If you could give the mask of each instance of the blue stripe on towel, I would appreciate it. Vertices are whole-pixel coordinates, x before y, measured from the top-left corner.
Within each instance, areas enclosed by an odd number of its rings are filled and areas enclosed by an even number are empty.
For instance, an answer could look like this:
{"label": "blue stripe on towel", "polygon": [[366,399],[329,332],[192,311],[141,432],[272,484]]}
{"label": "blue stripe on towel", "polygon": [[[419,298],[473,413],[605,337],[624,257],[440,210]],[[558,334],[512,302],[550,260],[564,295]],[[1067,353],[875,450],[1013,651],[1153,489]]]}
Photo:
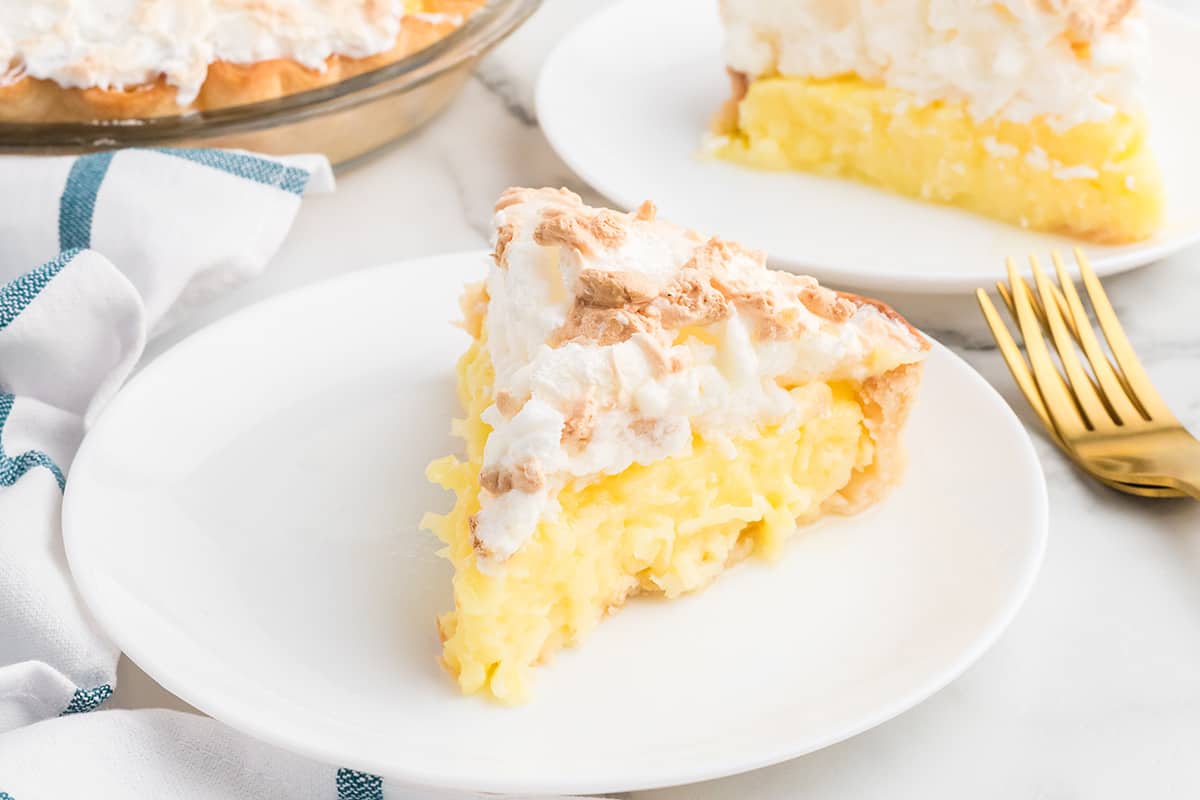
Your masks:
{"label": "blue stripe on towel", "polygon": [[0,286],[0,331],[12,323],[50,281],[68,263],[79,253],[79,249],[71,249],[61,253],[54,259],[16,278],[4,286]]}
{"label": "blue stripe on towel", "polygon": [[110,684],[104,684],[91,689],[76,689],[70,703],[60,716],[93,711],[106,701],[114,693]]}
{"label": "blue stripe on towel", "polygon": [[157,152],[195,162],[236,176],[298,195],[302,195],[311,175],[307,170],[252,155],[209,149],[181,148],[155,148]]}
{"label": "blue stripe on towel", "polygon": [[341,768],[337,772],[336,780],[337,800],[383,800],[382,777]]}
{"label": "blue stripe on towel", "polygon": [[60,201],[59,218],[59,250],[80,249],[90,247],[93,218],[98,191],[113,159],[114,152],[102,152],[81,156],[76,159],[70,170]]}
{"label": "blue stripe on towel", "polygon": [[45,467],[54,475],[60,489],[65,489],[65,477],[63,472],[47,454],[38,450],[29,450],[15,457],[9,457],[5,452],[3,446],[3,429],[14,403],[14,395],[10,394],[0,393],[0,486],[11,486],[27,472],[38,466]]}

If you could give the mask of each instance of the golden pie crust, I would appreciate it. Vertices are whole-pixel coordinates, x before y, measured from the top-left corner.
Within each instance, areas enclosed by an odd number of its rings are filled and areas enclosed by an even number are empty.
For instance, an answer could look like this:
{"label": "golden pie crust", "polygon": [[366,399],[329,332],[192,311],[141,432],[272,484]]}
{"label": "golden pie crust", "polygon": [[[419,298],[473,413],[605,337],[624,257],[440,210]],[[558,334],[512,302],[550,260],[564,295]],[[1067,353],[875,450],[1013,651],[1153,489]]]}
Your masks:
{"label": "golden pie crust", "polygon": [[196,100],[183,106],[176,102],[176,89],[161,78],[154,82],[120,89],[62,87],[54,81],[24,77],[0,86],[0,122],[19,123],[52,122],[80,122],[169,116],[195,111],[213,110],[269,100],[333,84],[406,58],[452,33],[488,0],[423,0],[422,15],[405,14],[394,46],[389,50],[362,59],[336,55],[327,58],[325,71],[312,70],[290,59],[277,59],[243,64],[220,61],[212,63]]}

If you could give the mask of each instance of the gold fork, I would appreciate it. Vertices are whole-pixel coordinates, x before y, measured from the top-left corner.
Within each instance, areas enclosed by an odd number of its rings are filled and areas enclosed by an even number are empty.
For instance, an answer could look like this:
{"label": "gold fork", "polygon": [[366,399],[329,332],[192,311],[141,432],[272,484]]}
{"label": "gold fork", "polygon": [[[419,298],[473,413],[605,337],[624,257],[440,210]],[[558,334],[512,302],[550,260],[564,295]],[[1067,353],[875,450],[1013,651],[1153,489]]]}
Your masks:
{"label": "gold fork", "polygon": [[[1133,484],[1107,479],[1104,475],[1089,471],[1088,467],[1060,436],[1047,411],[1033,375],[1018,346],[984,291],[977,289],[977,296],[984,314],[1013,377],[1043,424],[1052,441],[1082,469],[1101,482],[1116,490],[1140,496],[1177,498],[1187,496],[1178,490],[1157,485]],[[1021,280],[1035,315],[1043,330],[1049,330],[1049,324],[1037,296],[1030,291],[1027,284]],[[1018,321],[1018,312],[1007,285],[998,280],[996,287],[1014,321]],[[1079,331],[1069,311],[1063,315],[1076,341],[1080,341]],[[1068,308],[1065,297],[1057,287],[1052,287],[1059,310]],[[1118,375],[1118,380],[1124,380],[1123,376]],[[1010,269],[1013,262],[1009,259]]]}
{"label": "gold fork", "polygon": [[[1098,324],[1116,361],[1114,365],[1100,344],[1076,288],[1057,253],[1051,254],[1060,286],[1053,285],[1035,256],[1030,256],[1037,294],[1019,274],[1012,259],[1008,260],[1009,287],[996,284],[1023,338],[1028,362],[984,290],[976,290],[979,303],[1013,377],[1056,443],[1081,467],[1114,489],[1144,496],[1179,496],[1186,494],[1200,500],[1200,444],[1174,416],[1154,388],[1134,352],[1101,285],[1084,255],[1076,248],[1075,257]],[[1056,366],[1044,339],[1048,331],[1066,379]],[[1083,352],[1091,371],[1085,369],[1078,356],[1077,347]]]}
{"label": "gold fork", "polygon": [[[1090,470],[1072,449],[1062,440],[1049,417],[1033,376],[1019,348],[985,293],[979,290],[977,294],[987,320],[1011,373],[1039,417],[1052,441],[1085,472]],[[1140,496],[1181,498],[1187,496],[1178,490],[1161,486],[1124,483],[1118,480],[1110,480],[1099,474],[1090,472],[1094,478],[1116,490]],[[1018,313],[1007,285],[998,281],[996,287],[1013,319],[1018,320]],[[1037,319],[1044,329],[1049,329],[1045,314],[1037,297],[1030,292],[1029,298]],[[1080,338],[1072,317],[1065,315],[1067,324],[1077,342]],[[1053,287],[1060,309],[1067,307],[1065,298],[1057,287]]]}

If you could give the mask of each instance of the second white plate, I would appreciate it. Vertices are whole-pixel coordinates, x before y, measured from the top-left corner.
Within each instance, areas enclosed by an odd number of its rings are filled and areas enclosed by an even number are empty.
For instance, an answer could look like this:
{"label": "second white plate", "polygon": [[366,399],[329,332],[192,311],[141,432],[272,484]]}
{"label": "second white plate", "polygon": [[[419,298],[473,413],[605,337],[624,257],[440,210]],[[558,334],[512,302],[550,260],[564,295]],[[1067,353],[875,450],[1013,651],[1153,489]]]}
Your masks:
{"label": "second white plate", "polygon": [[[757,171],[699,157],[702,136],[728,94],[715,0],[624,0],[593,16],[564,38],[544,65],[537,92],[538,117],[551,145],[574,171],[617,204],[631,209],[647,198],[654,199],[667,219],[768,251],[774,266],[810,273],[832,283],[873,289],[937,292],[969,291],[1003,276],[1005,257],[1077,246],[1076,239],[1032,232],[957,210],[908,199],[849,181],[802,174]],[[1165,177],[1168,204],[1166,224],[1152,239],[1135,245],[1085,248],[1101,275],[1145,265],[1200,240],[1200,105],[1186,90],[1200,46],[1200,23],[1147,3],[1154,62],[1148,100],[1153,145]]]}
{"label": "second white plate", "polygon": [[68,559],[82,596],[108,634],[145,671],[185,701],[247,733],[329,763],[420,785],[530,794],[634,790],[719,777],[787,759],[851,736],[914,706],[958,675],[993,643],[1016,613],[1036,574],[1046,538],[1046,488],[1029,438],[1002,399],[966,363],[935,346],[907,437],[912,459],[906,480],[883,505],[859,517],[834,520],[797,538],[777,564],[750,561],[731,570],[705,592],[672,602],[636,601],[604,623],[582,644],[540,669],[532,703],[515,709],[464,696],[439,666],[435,615],[452,607],[449,564],[435,555],[439,543],[416,527],[424,511],[448,509],[450,498],[423,478],[427,462],[460,447],[447,433],[456,407],[453,366],[468,338],[451,324],[463,284],[485,274],[485,255],[468,252],[359,273],[262,303],[199,332],[154,361],[117,396],[88,434],[68,477],[63,522]]}

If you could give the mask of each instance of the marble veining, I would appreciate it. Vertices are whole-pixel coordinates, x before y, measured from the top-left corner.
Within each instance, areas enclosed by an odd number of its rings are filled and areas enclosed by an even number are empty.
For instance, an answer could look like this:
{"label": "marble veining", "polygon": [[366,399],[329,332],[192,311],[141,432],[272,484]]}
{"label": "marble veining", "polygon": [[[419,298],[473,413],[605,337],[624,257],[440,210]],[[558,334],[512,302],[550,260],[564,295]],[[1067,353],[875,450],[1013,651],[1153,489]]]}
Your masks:
{"label": "marble veining", "polygon": [[487,92],[497,99],[508,114],[527,127],[534,127],[538,124],[536,114],[532,107],[527,106],[519,96],[514,81],[514,77],[492,63],[484,63],[473,77]]}

